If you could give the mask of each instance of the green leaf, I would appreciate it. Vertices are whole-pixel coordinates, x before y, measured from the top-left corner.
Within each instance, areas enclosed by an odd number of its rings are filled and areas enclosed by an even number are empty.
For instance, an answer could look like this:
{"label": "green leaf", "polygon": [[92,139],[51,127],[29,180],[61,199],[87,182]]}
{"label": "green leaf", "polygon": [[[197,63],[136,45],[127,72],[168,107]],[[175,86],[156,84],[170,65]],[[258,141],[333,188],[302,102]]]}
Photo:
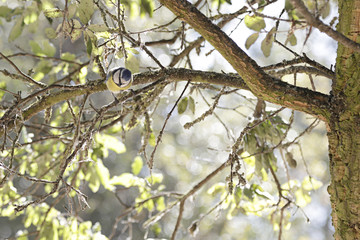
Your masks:
{"label": "green leaf", "polygon": [[52,70],[53,65],[50,61],[46,60],[41,60],[41,61],[37,63],[34,76],[33,75],[34,80],[39,81],[47,74]]}
{"label": "green leaf", "polygon": [[194,115],[195,112],[195,101],[194,100],[190,95],[189,100],[189,108]]}
{"label": "green leaf", "polygon": [[109,28],[104,24],[90,24],[87,28],[93,32],[105,32],[109,30]]}
{"label": "green leaf", "polygon": [[76,59],[76,55],[68,52],[64,52],[66,53],[62,53],[60,58],[64,60],[70,61],[74,61]]}
{"label": "green leaf", "polygon": [[95,140],[106,148],[112,150],[118,154],[126,152],[126,148],[124,144],[115,137],[111,136],[112,135],[102,134],[99,133],[95,135]]}
{"label": "green leaf", "polygon": [[[0,81],[0,89],[6,89],[6,82],[2,81],[1,83]],[[5,94],[5,91],[0,91],[0,101]]]}
{"label": "green leaf", "polygon": [[82,34],[81,24],[78,20],[74,19],[69,23],[71,24],[65,24],[66,27],[64,28],[70,35],[71,41],[74,42],[80,38]]}
{"label": "green leaf", "polygon": [[140,172],[143,166],[143,161],[141,157],[139,156],[135,157],[135,158],[132,164],[131,165],[132,172],[134,175],[138,175]]}
{"label": "green leaf", "polygon": [[154,5],[154,1],[152,0],[140,0],[140,16],[143,17],[147,14],[146,13],[151,17],[153,16]]}
{"label": "green leaf", "polygon": [[249,49],[250,48],[252,44],[254,44],[257,39],[258,39],[259,35],[259,33],[254,33],[248,37],[245,43],[246,50],[247,49]]}
{"label": "green leaf", "polygon": [[161,183],[163,180],[163,175],[160,173],[153,173],[151,176],[147,177],[147,181],[151,183],[152,184]]}
{"label": "green leaf", "polygon": [[164,199],[164,197],[161,197],[157,199],[156,202],[156,209],[159,211],[163,211],[166,207]]}
{"label": "green leaf", "polygon": [[290,167],[292,168],[296,168],[297,164],[297,162],[293,157],[292,153],[291,152],[287,152],[285,155],[286,160]]}
{"label": "green leaf", "polygon": [[6,17],[11,13],[12,9],[7,7],[8,6],[0,6],[0,17]]}
{"label": "green leaf", "polygon": [[92,53],[93,45],[91,39],[91,38],[86,35],[85,34],[85,39],[87,39],[86,42],[86,50],[89,57],[90,57]]}
{"label": "green leaf", "polygon": [[38,16],[36,12],[32,11],[28,12],[24,17],[24,22],[27,26],[28,25],[35,22],[38,18]]}
{"label": "green leaf", "polygon": [[56,38],[57,34],[56,36],[56,31],[52,28],[48,27],[50,28],[45,28],[45,33],[46,37],[50,38],[48,39],[52,39]]}
{"label": "green leaf", "polygon": [[241,152],[241,159],[242,157],[245,162],[246,163],[250,166],[255,166],[255,161],[256,161],[254,156],[249,156],[251,155],[247,152],[243,152],[242,154]]}
{"label": "green leaf", "polygon": [[178,112],[178,114],[181,114],[185,112],[187,108],[188,104],[188,99],[187,97],[183,97],[180,101],[177,106]]}
{"label": "green leaf", "polygon": [[108,168],[106,168],[101,160],[98,160],[95,164],[95,166],[96,172],[98,176],[101,183],[105,188],[106,189],[110,190],[110,191],[114,189],[114,187],[111,183],[110,185],[110,174]]}
{"label": "green leaf", "polygon": [[56,18],[63,17],[63,11],[57,8],[52,8],[44,10],[44,15],[49,18]]}
{"label": "green leaf", "polygon": [[23,30],[24,23],[23,21],[23,17],[20,17],[16,22],[12,28],[10,32],[8,40],[9,40],[9,42],[13,41],[20,36]]}
{"label": "green leaf", "polygon": [[305,177],[301,184],[303,189],[307,191],[315,190],[319,188],[323,185],[323,183],[315,179],[308,176],[306,177]]}
{"label": "green leaf", "polygon": [[94,178],[90,180],[89,183],[89,187],[93,193],[95,193],[99,190],[100,184],[100,180],[98,178]]}
{"label": "green leaf", "polygon": [[46,39],[42,41],[43,48],[43,52],[46,56],[53,57],[55,54],[56,53],[56,49],[52,43],[51,43]]}
{"label": "green leaf", "polygon": [[150,231],[156,236],[154,237],[158,237],[161,233],[162,232],[161,225],[157,223],[153,224],[150,228]]}
{"label": "green leaf", "polygon": [[110,184],[115,185],[121,185],[127,188],[137,186],[141,187],[145,186],[145,181],[142,179],[133,175],[134,174],[128,173],[124,173],[119,176],[117,176],[113,177],[110,181]]}
{"label": "green leaf", "polygon": [[260,30],[264,29],[266,25],[264,19],[262,17],[256,16],[252,16],[246,15],[244,20],[245,24],[248,28],[259,32]]}
{"label": "green leaf", "polygon": [[323,7],[322,5],[321,8],[321,17],[325,19],[325,18],[329,16],[331,8],[330,4],[329,2],[325,2]]}
{"label": "green leaf", "polygon": [[94,5],[93,0],[81,0],[79,4],[78,5],[78,12],[79,18],[81,22],[81,23],[86,24],[88,23],[92,16],[94,12]]}
{"label": "green leaf", "polygon": [[274,26],[268,33],[265,38],[262,42],[261,45],[261,49],[265,57],[271,56],[270,55],[271,51],[274,40],[274,38],[273,34],[274,34],[276,30]]}
{"label": "green leaf", "polygon": [[217,183],[215,184],[208,189],[207,193],[213,196],[214,196],[219,193],[222,193],[226,191],[226,187],[225,183]]}
{"label": "green leaf", "polygon": [[289,35],[288,36],[285,42],[285,45],[289,42],[291,46],[295,46],[297,43],[297,39],[294,33],[292,33]]}
{"label": "green leaf", "polygon": [[[78,75],[80,77],[78,78],[80,83],[83,84],[86,82],[86,77],[88,72],[87,70],[87,66],[85,66],[81,68]],[[115,149],[114,151],[116,152]]]}
{"label": "green leaf", "polygon": [[296,191],[295,192],[296,201],[295,201],[297,205],[301,207],[305,207],[307,204],[311,202],[311,197],[309,195],[305,194],[304,193],[301,188]]}
{"label": "green leaf", "polygon": [[152,131],[151,133],[148,141],[150,146],[154,147],[156,144],[156,138],[154,133]]}
{"label": "green leaf", "polygon": [[250,188],[244,188],[243,191],[244,194],[248,199],[253,200],[254,194],[253,190]]}
{"label": "green leaf", "polygon": [[35,55],[39,55],[42,54],[42,50],[39,44],[38,43],[38,42],[32,40],[29,42],[30,48],[31,46],[31,50]]}

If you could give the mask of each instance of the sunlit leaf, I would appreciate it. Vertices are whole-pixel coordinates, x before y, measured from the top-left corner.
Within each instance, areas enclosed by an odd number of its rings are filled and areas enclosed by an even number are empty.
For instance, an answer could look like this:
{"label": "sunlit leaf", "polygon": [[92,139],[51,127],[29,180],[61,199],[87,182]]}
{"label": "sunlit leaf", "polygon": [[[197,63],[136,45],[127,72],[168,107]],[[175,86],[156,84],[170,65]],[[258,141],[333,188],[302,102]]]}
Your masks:
{"label": "sunlit leaf", "polygon": [[115,185],[121,185],[127,188],[137,186],[144,186],[145,183],[143,179],[137,177],[130,173],[124,173],[119,176],[115,176],[110,180],[110,184]]}
{"label": "sunlit leaf", "polygon": [[147,181],[152,184],[161,183],[163,180],[163,174],[159,173],[155,173],[151,174],[151,176],[147,177]]}
{"label": "sunlit leaf", "polygon": [[81,24],[78,20],[74,19],[71,19],[73,20],[64,26],[66,26],[65,30],[70,34],[71,41],[74,42],[80,38],[82,34]]}
{"label": "sunlit leaf", "polygon": [[303,192],[302,189],[297,189],[299,190],[295,191],[296,203],[299,207],[304,207],[309,203],[311,202],[311,197]]}
{"label": "sunlit leaf", "polygon": [[24,15],[24,22],[27,26],[28,25],[35,22],[38,18],[38,14],[36,12],[32,11],[31,10],[28,14],[27,13],[25,17]]}
{"label": "sunlit leaf", "polygon": [[76,55],[72,53],[66,52],[64,53],[62,53],[60,58],[66,60],[70,61],[74,61],[76,59]]}
{"label": "sunlit leaf", "polygon": [[311,176],[306,176],[308,177],[305,177],[301,184],[303,189],[307,191],[315,190],[319,188],[323,185],[323,183],[315,179],[310,177]]}
{"label": "sunlit leaf", "polygon": [[260,171],[262,180],[264,181],[268,181],[268,175],[265,169],[263,167]]}
{"label": "sunlit leaf", "polygon": [[79,4],[78,5],[78,12],[79,18],[81,22],[81,23],[86,24],[88,23],[92,16],[94,12],[94,5],[93,0],[81,0]]}
{"label": "sunlit leaf", "polygon": [[148,142],[150,146],[154,147],[156,144],[156,138],[154,133],[152,132],[151,132]]}
{"label": "sunlit leaf", "polygon": [[151,231],[156,237],[160,235],[162,231],[161,226],[160,224],[156,223],[152,225],[150,229]]}
{"label": "sunlit leaf", "polygon": [[219,193],[224,193],[222,192],[226,191],[226,184],[224,183],[217,183],[213,185],[207,190],[207,193],[213,196],[214,196]]}
{"label": "sunlit leaf", "polygon": [[44,10],[44,15],[47,17],[52,18],[56,18],[63,17],[63,11],[57,8],[50,8],[52,9],[48,9]]}
{"label": "sunlit leaf", "polygon": [[134,48],[130,47],[131,48],[125,48],[128,50],[132,52],[132,53],[137,55],[140,54],[138,50]]}
{"label": "sunlit leaf", "polygon": [[156,208],[158,211],[162,211],[166,208],[165,201],[164,197],[161,197],[157,199],[156,202]]}
{"label": "sunlit leaf", "polygon": [[243,152],[242,154],[241,152],[241,156],[246,163],[251,166],[255,166],[255,157],[253,156],[249,156],[251,155],[247,152]]}
{"label": "sunlit leaf", "polygon": [[102,144],[105,148],[112,150],[118,154],[123,153],[126,151],[125,145],[115,137],[110,135],[104,134],[97,134],[96,133],[95,138],[97,142]]}
{"label": "sunlit leaf", "polygon": [[100,186],[100,180],[98,175],[94,167],[90,167],[87,172],[85,178],[85,180],[89,182],[89,187],[92,191],[93,192],[97,192]]}
{"label": "sunlit leaf", "polygon": [[[87,67],[85,66],[86,67],[82,67],[79,72],[79,81],[82,85],[83,84],[86,82],[86,78],[88,71],[87,72]],[[111,149],[110,147],[109,149]]]}
{"label": "sunlit leaf", "polygon": [[253,15],[255,16],[246,15],[244,19],[245,24],[248,28],[259,32],[260,30],[264,29],[266,25],[264,19],[261,17],[257,16]]}
{"label": "sunlit leaf", "polygon": [[138,175],[140,172],[143,166],[143,161],[141,157],[139,156],[135,157],[135,158],[132,164],[131,165],[132,172],[134,175]]}

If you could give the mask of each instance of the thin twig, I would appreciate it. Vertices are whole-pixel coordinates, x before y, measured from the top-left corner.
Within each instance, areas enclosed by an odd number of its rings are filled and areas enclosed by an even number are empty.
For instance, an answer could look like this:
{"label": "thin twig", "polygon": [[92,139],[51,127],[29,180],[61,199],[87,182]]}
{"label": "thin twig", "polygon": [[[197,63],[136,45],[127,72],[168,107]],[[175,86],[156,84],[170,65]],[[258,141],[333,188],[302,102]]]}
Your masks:
{"label": "thin twig", "polygon": [[353,41],[345,36],[339,32],[334,30],[330,27],[322,22],[319,18],[315,17],[312,13],[309,12],[302,0],[290,0],[291,4],[292,3],[305,19],[307,23],[314,27],[315,27],[326,34],[330,37],[339,42],[345,46],[355,51],[360,53],[360,44]]}
{"label": "thin twig", "polygon": [[41,82],[38,82],[33,79],[29,76],[21,71],[16,65],[14,62],[13,62],[6,56],[4,54],[0,52],[0,56],[9,62],[15,69],[20,75],[24,77],[23,79],[27,82],[33,84],[34,84],[42,88],[46,87],[47,85]]}
{"label": "thin twig", "polygon": [[190,83],[190,81],[188,81],[185,86],[182,92],[178,98],[170,112],[168,114],[166,118],[162,128],[158,135],[157,139],[153,152],[152,152],[149,160],[148,163],[149,168],[151,169],[153,168],[154,156],[160,141],[161,141],[162,136],[167,123],[169,119],[176,107],[178,103],[184,94]]}

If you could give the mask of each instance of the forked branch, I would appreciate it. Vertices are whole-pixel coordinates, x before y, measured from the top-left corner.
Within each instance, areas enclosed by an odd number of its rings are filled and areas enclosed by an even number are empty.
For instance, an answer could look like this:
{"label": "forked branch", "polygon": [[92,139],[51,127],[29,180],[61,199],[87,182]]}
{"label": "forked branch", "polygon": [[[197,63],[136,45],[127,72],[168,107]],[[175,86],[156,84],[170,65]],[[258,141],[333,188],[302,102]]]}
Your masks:
{"label": "forked branch", "polygon": [[185,21],[190,25],[212,45],[232,66],[240,75],[253,94],[267,101],[300,111],[314,115],[326,121],[329,115],[329,98],[324,94],[304,88],[293,86],[271,76],[263,71],[258,64],[243,51],[235,42],[207,17],[194,6],[186,0],[160,0],[160,2],[181,19]]}

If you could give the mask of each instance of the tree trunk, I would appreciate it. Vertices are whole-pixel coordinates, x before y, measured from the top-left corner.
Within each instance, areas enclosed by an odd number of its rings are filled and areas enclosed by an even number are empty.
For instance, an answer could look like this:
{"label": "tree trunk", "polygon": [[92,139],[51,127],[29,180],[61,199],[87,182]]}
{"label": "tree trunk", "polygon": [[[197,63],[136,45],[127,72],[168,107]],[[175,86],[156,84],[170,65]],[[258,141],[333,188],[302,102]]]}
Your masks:
{"label": "tree trunk", "polygon": [[[356,53],[340,44],[338,48],[336,66],[336,73],[337,79],[333,82],[331,103],[332,107],[331,112],[331,118],[329,124],[330,130],[328,133],[329,145],[330,165],[331,183],[328,189],[331,199],[333,223],[335,230],[335,239],[349,240],[360,239],[360,54]],[[360,42],[360,0],[343,0],[339,2],[339,18],[338,31],[354,41]]]}

